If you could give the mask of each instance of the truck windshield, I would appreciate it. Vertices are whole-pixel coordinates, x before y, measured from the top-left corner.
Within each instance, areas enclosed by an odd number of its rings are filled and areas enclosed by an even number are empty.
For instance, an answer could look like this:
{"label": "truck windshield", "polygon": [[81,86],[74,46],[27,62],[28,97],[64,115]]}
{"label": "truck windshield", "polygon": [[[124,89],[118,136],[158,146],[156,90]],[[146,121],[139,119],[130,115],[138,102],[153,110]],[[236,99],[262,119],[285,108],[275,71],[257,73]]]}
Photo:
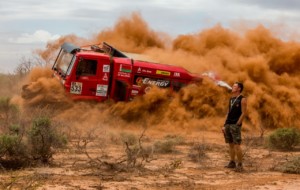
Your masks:
{"label": "truck windshield", "polygon": [[55,64],[55,68],[60,72],[65,75],[66,74],[74,56],[75,55],[67,52],[68,51],[62,50],[60,53],[59,57],[58,57],[56,62]]}

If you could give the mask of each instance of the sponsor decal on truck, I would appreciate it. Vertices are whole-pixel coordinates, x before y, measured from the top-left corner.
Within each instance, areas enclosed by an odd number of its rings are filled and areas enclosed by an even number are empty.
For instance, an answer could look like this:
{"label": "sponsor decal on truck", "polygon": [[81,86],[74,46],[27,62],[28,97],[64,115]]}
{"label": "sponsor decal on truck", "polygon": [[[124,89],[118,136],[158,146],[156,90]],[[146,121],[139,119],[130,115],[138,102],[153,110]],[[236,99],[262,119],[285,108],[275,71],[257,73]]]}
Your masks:
{"label": "sponsor decal on truck", "polygon": [[168,71],[156,70],[156,74],[168,76],[169,76],[172,74]]}
{"label": "sponsor decal on truck", "polygon": [[109,85],[105,85],[97,84],[96,95],[96,96],[100,96],[105,97],[107,96],[108,86]]}
{"label": "sponsor decal on truck", "polygon": [[170,86],[170,82],[169,80],[161,79],[152,78],[146,77],[137,77],[135,80],[135,84],[140,85],[138,86],[145,85],[154,85],[160,87],[168,87]]}

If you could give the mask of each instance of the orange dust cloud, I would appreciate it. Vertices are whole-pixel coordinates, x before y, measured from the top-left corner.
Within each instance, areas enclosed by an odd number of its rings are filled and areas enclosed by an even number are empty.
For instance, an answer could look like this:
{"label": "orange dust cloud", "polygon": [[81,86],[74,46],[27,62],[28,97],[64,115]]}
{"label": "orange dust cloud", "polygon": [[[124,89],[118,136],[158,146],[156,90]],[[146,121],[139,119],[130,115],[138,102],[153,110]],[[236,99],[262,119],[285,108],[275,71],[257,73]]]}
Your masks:
{"label": "orange dust cloud", "polygon": [[63,87],[57,79],[53,77],[53,73],[51,69],[47,68],[34,68],[30,73],[28,77],[28,82],[27,84],[23,86],[22,92],[22,96],[24,104],[28,106],[42,106],[51,105],[51,106],[60,104],[65,106],[65,105],[69,103],[69,99],[68,98],[65,94]]}
{"label": "orange dust cloud", "polygon": [[53,64],[56,58],[61,45],[65,42],[73,43],[74,44],[80,46],[83,44],[89,44],[90,42],[86,39],[79,37],[73,34],[69,35],[68,35],[60,37],[58,40],[54,41],[48,42],[46,46],[46,49],[42,50],[40,49],[36,50],[36,52],[41,58],[45,60],[47,64]]}
{"label": "orange dust cloud", "polygon": [[164,46],[163,41],[159,33],[155,32],[149,28],[148,24],[144,21],[138,13],[133,13],[130,18],[126,17],[121,18],[112,29],[107,29],[103,31],[96,35],[96,41],[99,42],[106,41],[113,45],[117,45],[119,49],[126,52],[126,51],[134,53],[141,53],[146,49],[152,47],[163,48]]}
{"label": "orange dust cloud", "polygon": [[[168,64],[181,66],[194,73],[199,74],[208,71],[214,71],[223,80],[232,85],[236,80],[244,83],[244,94],[248,100],[248,114],[243,125],[248,128],[300,127],[300,119],[296,116],[300,115],[300,99],[299,95],[300,83],[299,67],[300,61],[300,43],[282,40],[274,36],[271,31],[260,25],[241,34],[224,28],[220,25],[192,34],[180,35],[173,39],[165,34],[152,30],[139,14],[134,13],[128,17],[123,17],[111,28],[106,29],[86,40],[73,35],[67,36],[48,44],[45,50],[39,50],[40,55],[46,60],[52,59],[61,44],[65,41],[73,42],[78,45],[95,44],[104,41],[123,51],[147,54],[159,62]],[[73,122],[76,126],[109,125],[119,126],[126,125],[136,125],[155,126],[173,128],[201,128],[218,130],[224,123],[230,95],[225,89],[217,86],[210,79],[204,79],[202,83],[188,86],[182,89],[176,94],[164,89],[153,88],[149,93],[130,102],[95,104],[76,103],[58,114],[56,118],[65,119]],[[41,101],[47,98],[57,101],[63,102],[63,90],[58,82],[45,72],[42,77],[35,75],[29,77],[33,84],[31,88],[40,95],[28,102],[33,105],[36,100]]]}

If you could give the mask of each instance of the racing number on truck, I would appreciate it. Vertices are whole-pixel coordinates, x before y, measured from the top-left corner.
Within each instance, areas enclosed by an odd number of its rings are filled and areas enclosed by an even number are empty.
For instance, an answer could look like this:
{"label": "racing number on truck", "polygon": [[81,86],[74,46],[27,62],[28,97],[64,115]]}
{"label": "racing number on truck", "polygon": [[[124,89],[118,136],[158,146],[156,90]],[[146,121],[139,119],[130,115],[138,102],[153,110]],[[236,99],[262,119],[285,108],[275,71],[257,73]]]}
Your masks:
{"label": "racing number on truck", "polygon": [[72,82],[71,84],[70,93],[75,94],[81,94],[82,90],[82,83],[78,82]]}

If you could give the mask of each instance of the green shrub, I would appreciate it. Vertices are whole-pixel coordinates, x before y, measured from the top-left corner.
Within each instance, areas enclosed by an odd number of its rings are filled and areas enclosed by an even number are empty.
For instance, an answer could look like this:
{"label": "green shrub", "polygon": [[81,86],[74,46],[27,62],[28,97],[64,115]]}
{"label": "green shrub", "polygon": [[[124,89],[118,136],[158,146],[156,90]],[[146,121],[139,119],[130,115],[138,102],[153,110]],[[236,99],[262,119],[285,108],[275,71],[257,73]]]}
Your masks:
{"label": "green shrub", "polygon": [[284,150],[290,150],[294,148],[294,146],[298,145],[300,142],[300,133],[297,129],[293,128],[280,128],[276,130],[271,134],[269,135],[268,140],[268,145],[272,148]]}
{"label": "green shrub", "polygon": [[8,154],[9,155],[13,155],[15,153],[15,149],[18,145],[19,144],[18,141],[18,137],[15,135],[10,135],[4,134],[6,135],[1,135],[0,138],[0,155]]}
{"label": "green shrub", "polygon": [[9,132],[10,134],[21,135],[21,129],[19,125],[13,124],[15,125],[10,125],[9,128]]}
{"label": "green shrub", "polygon": [[66,143],[66,138],[58,133],[55,128],[51,126],[51,122],[49,118],[45,117],[34,119],[32,127],[29,132],[29,141],[31,149],[31,156],[32,156],[34,160],[40,160],[47,163],[52,156],[54,152],[53,152],[52,148],[56,148],[63,147]]}
{"label": "green shrub", "polygon": [[53,125],[48,117],[39,117],[33,120],[31,127],[29,122],[24,122],[20,116],[18,107],[14,105],[10,104],[10,98],[0,98],[0,166],[11,169],[15,169],[28,166],[30,164],[39,163],[35,161],[48,162],[54,153],[55,148],[60,148],[64,146],[67,142],[66,138],[58,131],[56,126]]}
{"label": "green shrub", "polygon": [[22,141],[22,137],[20,134],[20,129],[19,125],[11,125],[9,128],[8,133],[0,136],[0,158],[5,155],[6,156],[12,157],[14,156],[18,157],[21,156],[25,156],[25,151],[24,146],[25,146]]}
{"label": "green shrub", "polygon": [[28,165],[30,162],[28,158],[27,149],[26,145],[21,141],[19,136],[15,135],[14,135],[5,134],[0,136],[0,166],[4,168],[14,169],[18,169]]}

